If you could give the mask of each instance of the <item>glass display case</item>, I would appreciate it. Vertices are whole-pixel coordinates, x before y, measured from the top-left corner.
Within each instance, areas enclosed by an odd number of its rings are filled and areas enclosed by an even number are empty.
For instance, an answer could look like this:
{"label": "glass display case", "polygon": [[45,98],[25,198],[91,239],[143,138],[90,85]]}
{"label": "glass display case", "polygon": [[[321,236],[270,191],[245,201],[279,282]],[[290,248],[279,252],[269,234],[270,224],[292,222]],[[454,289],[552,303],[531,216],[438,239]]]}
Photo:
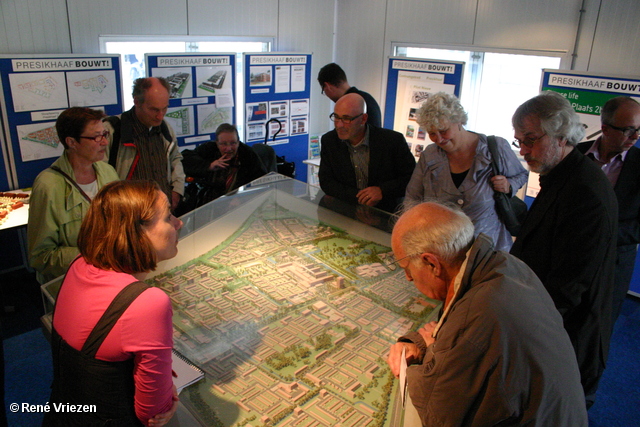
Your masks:
{"label": "glass display case", "polygon": [[[396,397],[398,386],[385,361],[389,347],[400,336],[435,318],[439,303],[420,294],[394,261],[390,246],[391,216],[372,208],[349,206],[326,196],[315,187],[275,174],[254,182],[235,193],[218,199],[182,217],[184,223],[176,257],[162,262],[146,281],[166,291],[172,300],[174,313],[174,347],[206,373],[205,379],[185,389],[180,396],[181,402],[200,426],[248,426],[402,426],[402,406]],[[42,286],[45,302],[50,309],[60,282],[54,281]]]}

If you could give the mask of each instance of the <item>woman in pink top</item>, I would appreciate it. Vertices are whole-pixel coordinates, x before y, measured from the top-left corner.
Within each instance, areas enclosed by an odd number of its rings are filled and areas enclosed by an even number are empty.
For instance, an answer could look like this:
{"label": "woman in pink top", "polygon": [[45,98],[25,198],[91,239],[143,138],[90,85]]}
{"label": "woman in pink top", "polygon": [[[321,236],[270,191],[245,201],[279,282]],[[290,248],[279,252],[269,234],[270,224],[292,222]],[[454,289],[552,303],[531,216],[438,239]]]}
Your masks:
{"label": "woman in pink top", "polygon": [[[170,420],[177,407],[177,394],[172,382],[171,358],[172,346],[172,311],[169,298],[163,291],[140,282],[160,261],[172,258],[177,254],[178,234],[183,222],[171,215],[168,199],[156,184],[146,181],[117,181],[104,186],[93,200],[80,229],[78,240],[80,255],[71,265],[59,293],[54,312],[52,338],[54,377],[50,402],[51,411],[45,416],[44,426],[100,425],[115,426],[162,426]],[[86,409],[87,412],[70,412],[70,405]]]}

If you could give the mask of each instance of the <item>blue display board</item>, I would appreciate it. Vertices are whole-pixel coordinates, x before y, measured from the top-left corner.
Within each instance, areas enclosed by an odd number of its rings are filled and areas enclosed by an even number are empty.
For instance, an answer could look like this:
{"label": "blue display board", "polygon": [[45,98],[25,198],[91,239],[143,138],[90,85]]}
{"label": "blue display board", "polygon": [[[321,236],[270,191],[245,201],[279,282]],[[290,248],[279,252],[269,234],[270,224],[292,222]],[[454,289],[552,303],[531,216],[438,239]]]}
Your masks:
{"label": "blue display board", "polygon": [[10,166],[9,176],[10,185],[20,188],[30,187],[38,173],[49,166],[64,151],[55,131],[55,121],[60,113],[67,108],[74,106],[85,106],[104,110],[108,116],[122,113],[122,107],[120,59],[119,55],[71,55],[0,55],[0,77],[2,100],[2,110],[7,159]]}
{"label": "blue display board", "polygon": [[10,178],[12,175],[9,171],[9,164],[7,160],[6,149],[8,148],[5,143],[4,136],[0,134],[0,145],[1,143],[0,152],[0,192],[8,190],[16,189],[16,184],[10,182]]}
{"label": "blue display board", "polygon": [[165,116],[165,121],[170,124],[176,134],[179,146],[201,143],[215,139],[215,130],[222,123],[235,124],[235,104],[236,82],[235,53],[156,53],[145,55],[146,69],[151,77],[165,77],[171,85],[170,102],[169,108]]}
{"label": "blue display board", "polygon": [[245,110],[245,142],[251,145],[255,143],[267,141],[275,150],[278,156],[284,156],[286,160],[296,162],[296,180],[307,182],[307,167],[302,162],[308,158],[309,148],[309,124],[311,69],[312,54],[296,53],[254,53],[244,55],[245,70],[244,75]]}
{"label": "blue display board", "polygon": [[[581,72],[545,69],[542,73],[541,91],[550,90],[560,93],[568,99],[580,117],[581,121],[586,128],[585,141],[597,139],[601,133],[600,110],[608,99],[618,96],[629,96],[640,102],[640,77],[622,77]],[[630,287],[630,291],[640,297],[640,255],[636,261],[636,265]],[[635,147],[640,147],[640,142],[636,141]]]}
{"label": "blue display board", "polygon": [[417,110],[430,94],[442,91],[460,97],[464,66],[464,62],[456,62],[426,59],[419,59],[400,57],[389,57],[384,119],[384,127],[395,130],[403,134],[414,156],[418,158],[428,142],[426,131],[417,124],[415,116]]}

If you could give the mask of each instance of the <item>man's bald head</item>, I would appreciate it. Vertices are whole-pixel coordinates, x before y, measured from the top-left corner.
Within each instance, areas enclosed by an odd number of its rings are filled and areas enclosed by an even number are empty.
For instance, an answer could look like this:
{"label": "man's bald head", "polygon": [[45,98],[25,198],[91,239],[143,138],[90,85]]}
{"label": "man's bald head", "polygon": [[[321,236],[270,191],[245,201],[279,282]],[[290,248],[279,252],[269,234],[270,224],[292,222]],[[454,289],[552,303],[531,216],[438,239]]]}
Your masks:
{"label": "man's bald head", "polygon": [[473,241],[474,235],[474,227],[472,222],[463,212],[438,203],[428,202],[417,205],[410,209],[402,215],[395,225],[392,236],[392,244],[394,251],[398,249],[406,256],[411,254],[429,252],[441,257],[448,264],[453,265],[464,256]]}

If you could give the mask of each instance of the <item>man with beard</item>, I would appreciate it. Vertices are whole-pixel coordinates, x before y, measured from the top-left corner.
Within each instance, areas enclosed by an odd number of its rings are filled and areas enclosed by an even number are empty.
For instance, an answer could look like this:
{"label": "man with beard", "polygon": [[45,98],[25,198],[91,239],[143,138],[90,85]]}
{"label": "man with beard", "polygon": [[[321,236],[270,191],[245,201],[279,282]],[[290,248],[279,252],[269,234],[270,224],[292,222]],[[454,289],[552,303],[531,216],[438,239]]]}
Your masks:
{"label": "man with beard", "polygon": [[538,276],[551,296],[562,317],[577,356],[587,408],[593,404],[599,380],[605,367],[611,332],[611,310],[616,249],[618,208],[616,197],[610,184],[602,170],[575,148],[584,135],[584,129],[570,103],[560,94],[553,92],[544,92],[519,106],[512,119],[515,132],[514,145],[518,146],[531,171],[539,173],[541,189],[530,209],[521,231],[510,252],[525,262]]}

